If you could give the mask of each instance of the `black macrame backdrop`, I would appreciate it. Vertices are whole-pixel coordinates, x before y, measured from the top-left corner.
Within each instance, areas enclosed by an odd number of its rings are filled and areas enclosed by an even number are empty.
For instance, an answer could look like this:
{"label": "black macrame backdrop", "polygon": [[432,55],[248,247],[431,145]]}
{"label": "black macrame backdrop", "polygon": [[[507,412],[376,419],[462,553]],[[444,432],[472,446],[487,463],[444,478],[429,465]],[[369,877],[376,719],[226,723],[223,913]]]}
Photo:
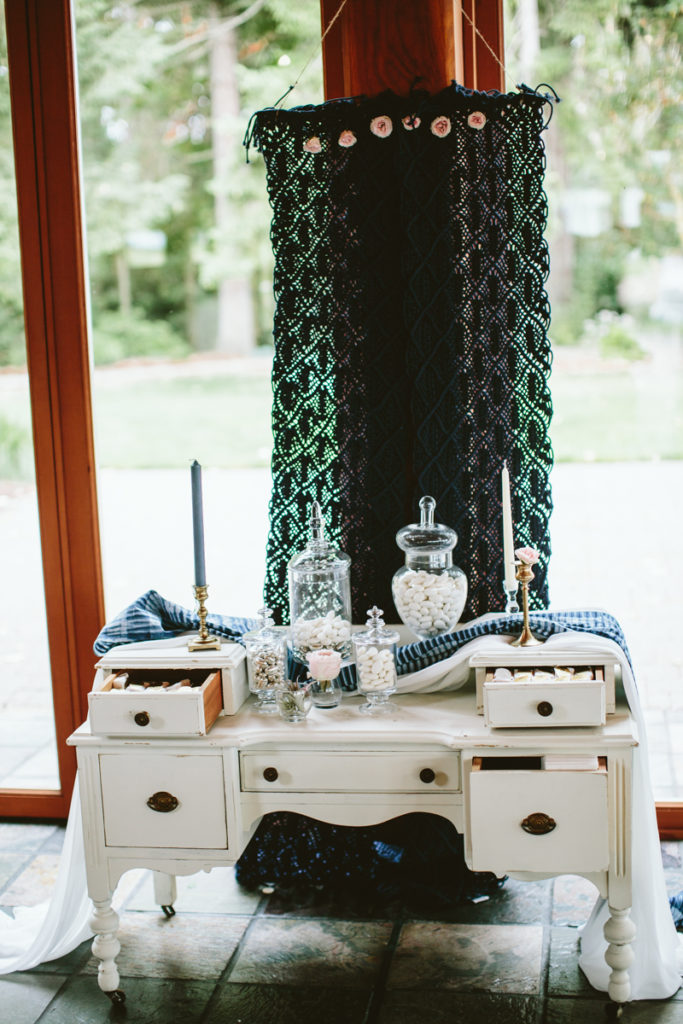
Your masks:
{"label": "black macrame backdrop", "polygon": [[[460,538],[453,557],[470,579],[466,617],[503,608],[501,469],[506,459],[512,479],[516,545],[534,545],[542,553],[531,595],[532,607],[546,606],[552,452],[548,432],[552,409],[547,381],[552,361],[547,336],[549,309],[544,283],[548,272],[543,134],[545,98],[523,88],[512,94],[470,92],[455,85],[435,96],[417,92],[406,99],[387,93],[372,99],[342,100],[288,110],[266,109],[255,115],[251,138],[265,159],[273,215],[271,235],[275,256],[273,475],[265,597],[280,621],[288,621],[286,562],[306,542],[308,505],[314,497],[322,503],[330,537],[352,557],[353,621],[363,621],[366,609],[377,603],[396,622],[390,587],[393,572],[403,563],[394,535],[402,525],[417,520],[419,496],[430,493],[437,499],[437,520],[455,528]],[[370,128],[378,115],[390,118],[392,133],[380,138]],[[357,141],[347,148],[339,144],[340,133],[351,131]],[[431,123],[444,117],[447,134],[435,135]],[[474,112],[486,115],[482,129],[467,122]],[[404,126],[403,118],[415,116],[412,129]]]}

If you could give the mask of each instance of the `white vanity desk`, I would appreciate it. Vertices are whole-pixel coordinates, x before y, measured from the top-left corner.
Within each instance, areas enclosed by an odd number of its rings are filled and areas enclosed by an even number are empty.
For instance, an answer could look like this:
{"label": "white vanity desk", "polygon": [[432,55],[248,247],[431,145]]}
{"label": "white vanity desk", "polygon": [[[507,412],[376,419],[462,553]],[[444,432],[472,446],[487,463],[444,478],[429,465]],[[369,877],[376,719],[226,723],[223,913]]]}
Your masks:
{"label": "white vanity desk", "polygon": [[[156,877],[158,902],[172,905],[176,892],[173,877],[236,862],[264,813],[289,810],[336,824],[367,826],[407,812],[426,811],[446,817],[463,833],[469,867],[531,880],[566,873],[583,875],[593,881],[609,902],[611,917],[604,929],[610,945],[605,959],[612,969],[609,994],[618,1003],[628,1000],[633,927],[628,917],[631,900],[631,760],[637,736],[626,706],[619,706],[604,726],[576,728],[490,729],[476,710],[474,680],[456,692],[394,697],[398,712],[375,718],[358,714],[359,697],[346,695],[339,710],[312,710],[306,722],[294,724],[253,712],[252,697],[236,715],[218,718],[208,735],[178,738],[147,737],[114,738],[92,735],[86,723],[69,740],[78,753],[89,895],[93,902],[94,954],[100,959],[99,984],[115,1001],[122,1001],[116,964],[118,917],[111,907],[112,894],[123,872],[140,866],[164,873]],[[540,756],[557,754],[598,755],[598,770],[543,770]]]}

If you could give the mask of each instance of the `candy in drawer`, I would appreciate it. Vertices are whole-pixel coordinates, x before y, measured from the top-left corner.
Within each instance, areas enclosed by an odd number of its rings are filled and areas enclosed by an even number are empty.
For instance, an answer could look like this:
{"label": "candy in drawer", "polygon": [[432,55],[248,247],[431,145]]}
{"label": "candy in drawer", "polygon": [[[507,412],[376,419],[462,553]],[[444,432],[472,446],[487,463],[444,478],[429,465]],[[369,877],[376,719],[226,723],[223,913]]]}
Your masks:
{"label": "candy in drawer", "polygon": [[493,728],[524,727],[598,726],[604,724],[606,719],[606,699],[604,673],[602,667],[585,666],[579,670],[555,669],[487,669],[483,687],[485,723]]}
{"label": "candy in drawer", "polygon": [[566,758],[562,770],[546,768],[542,757],[473,757],[466,779],[466,847],[468,864],[474,870],[492,871],[500,875],[516,871],[547,873],[592,873],[606,870],[609,864],[607,797],[607,766],[605,758]]}
{"label": "candy in drawer", "polygon": [[103,799],[105,840],[108,847],[129,847],[227,849],[227,828],[222,755],[100,754],[100,775]]}

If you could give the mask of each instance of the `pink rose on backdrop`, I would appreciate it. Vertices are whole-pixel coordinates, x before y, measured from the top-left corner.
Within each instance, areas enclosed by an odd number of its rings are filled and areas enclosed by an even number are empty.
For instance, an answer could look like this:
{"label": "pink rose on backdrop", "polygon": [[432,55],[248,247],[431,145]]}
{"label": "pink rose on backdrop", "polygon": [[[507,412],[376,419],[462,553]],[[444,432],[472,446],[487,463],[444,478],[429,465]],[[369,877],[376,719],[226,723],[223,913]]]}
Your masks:
{"label": "pink rose on backdrop", "polygon": [[538,551],[531,547],[524,547],[515,550],[516,557],[522,562],[527,565],[535,565],[539,560],[540,555]]}
{"label": "pink rose on backdrop", "polygon": [[328,681],[336,678],[340,671],[342,661],[341,656],[338,652],[328,649],[321,649],[307,654],[307,660],[311,677],[319,681]]}
{"label": "pink rose on backdrop", "polygon": [[479,130],[483,128],[487,120],[486,115],[479,111],[471,112],[467,122],[470,128],[474,128]]}
{"label": "pink rose on backdrop", "polygon": [[380,138],[385,138],[391,135],[393,128],[392,120],[387,115],[381,115],[372,119],[370,123],[370,129],[373,134]]}
{"label": "pink rose on backdrop", "polygon": [[440,138],[446,137],[451,131],[451,120],[443,114],[434,119],[431,123],[430,127],[432,134]]}
{"label": "pink rose on backdrop", "polygon": [[350,130],[345,130],[341,132],[338,140],[338,144],[343,147],[346,148],[352,147],[357,141],[356,135]]}
{"label": "pink rose on backdrop", "polygon": [[316,136],[314,136],[306,140],[303,147],[305,151],[316,154],[321,152],[322,146],[320,138]]}
{"label": "pink rose on backdrop", "polygon": [[402,119],[402,123],[405,129],[409,131],[413,130],[419,127],[421,123],[421,119],[416,115],[407,115]]}

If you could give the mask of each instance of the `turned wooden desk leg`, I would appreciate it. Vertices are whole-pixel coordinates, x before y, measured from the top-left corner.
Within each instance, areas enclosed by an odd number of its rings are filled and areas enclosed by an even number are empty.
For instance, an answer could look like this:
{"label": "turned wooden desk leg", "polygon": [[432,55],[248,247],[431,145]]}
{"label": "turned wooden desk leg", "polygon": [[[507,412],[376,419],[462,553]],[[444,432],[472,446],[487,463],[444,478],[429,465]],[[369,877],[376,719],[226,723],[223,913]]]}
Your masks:
{"label": "turned wooden desk leg", "polygon": [[153,871],[153,875],[154,895],[155,901],[161,908],[166,917],[171,917],[175,915],[175,911],[173,906],[177,897],[176,877],[163,872]]}
{"label": "turned wooden desk leg", "polygon": [[125,996],[119,989],[119,974],[116,966],[115,959],[120,950],[120,944],[116,936],[119,925],[119,917],[112,907],[110,898],[99,900],[93,900],[93,914],[90,920],[90,926],[95,933],[95,937],[92,945],[92,952],[100,961],[98,968],[98,983],[103,992],[109,996],[113,1002],[125,1002]]}
{"label": "turned wooden desk leg", "polygon": [[629,1001],[631,993],[629,974],[629,969],[634,959],[634,953],[630,945],[635,937],[636,929],[629,916],[630,908],[618,909],[609,906],[610,916],[606,922],[603,930],[605,938],[609,944],[605,954],[605,960],[611,969],[611,973],[608,985],[608,993],[611,999],[619,1004]]}

